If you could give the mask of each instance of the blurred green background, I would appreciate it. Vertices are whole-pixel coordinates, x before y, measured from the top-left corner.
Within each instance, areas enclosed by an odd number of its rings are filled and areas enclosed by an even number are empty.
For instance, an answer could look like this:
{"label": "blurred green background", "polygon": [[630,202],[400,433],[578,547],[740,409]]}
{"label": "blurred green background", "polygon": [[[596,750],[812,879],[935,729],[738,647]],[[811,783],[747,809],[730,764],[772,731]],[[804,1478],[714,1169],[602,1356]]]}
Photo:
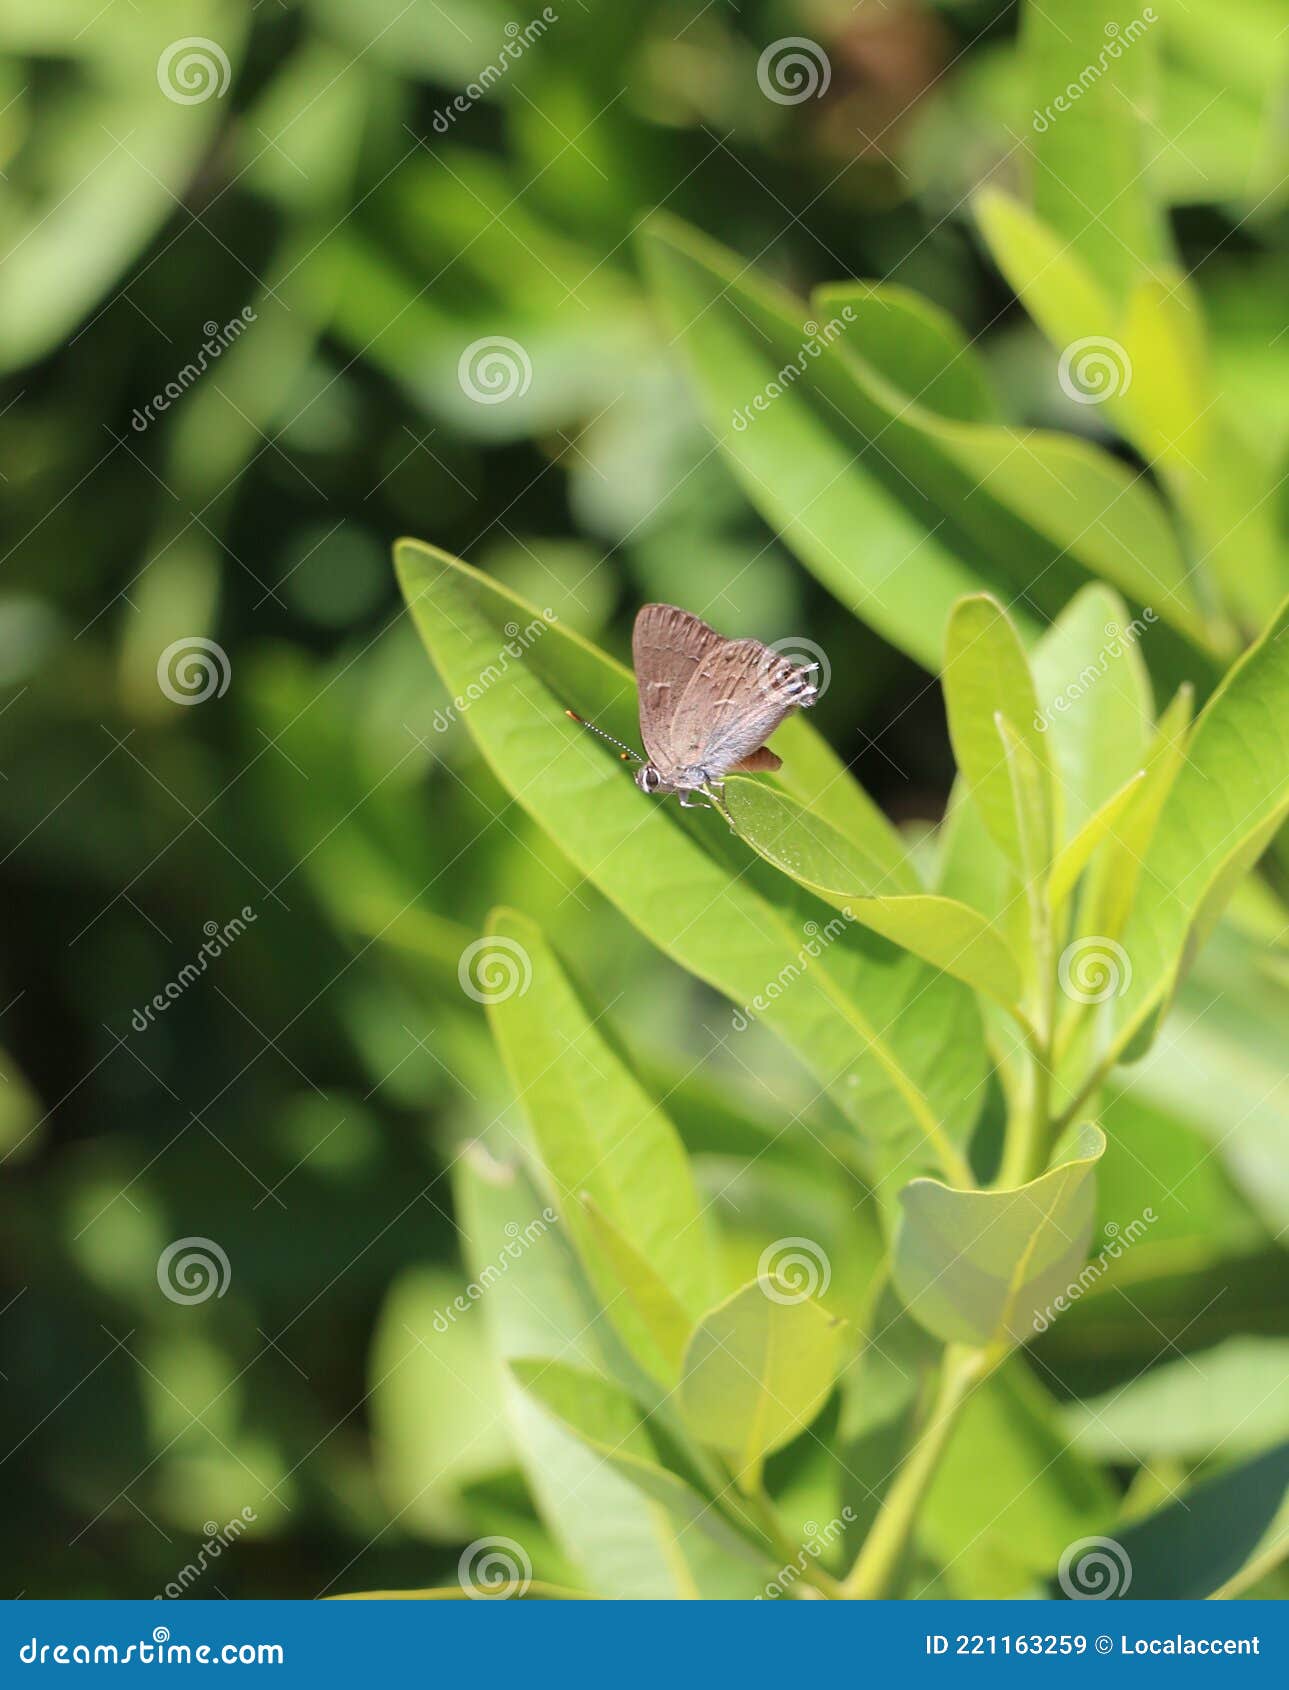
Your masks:
{"label": "blurred green background", "polygon": [[[0,18],[0,358],[7,388],[0,413],[0,827],[5,883],[0,1288],[7,1595],[147,1596],[164,1589],[213,1531],[240,1515],[254,1522],[189,1585],[192,1596],[294,1595],[442,1581],[480,1530],[538,1532],[492,1410],[481,1335],[463,1318],[431,1353],[422,1335],[463,1284],[445,1170],[509,1100],[478,1006],[458,988],[457,961],[494,901],[514,902],[555,934],[635,1049],[664,1075],[710,1052],[728,1013],[656,955],[570,869],[489,777],[461,724],[439,731],[446,702],[395,594],[389,542],[411,532],[466,557],[622,654],[637,604],[658,597],[702,609],[723,632],[827,639],[842,617],[753,514],[712,445],[636,265],[634,228],[663,204],[798,289],[847,275],[895,280],[945,306],[977,340],[1012,417],[1088,432],[1102,420],[1061,393],[1050,356],[984,255],[964,200],[981,181],[1022,174],[1029,116],[1010,5],[821,0],[569,0],[477,99],[454,100],[540,12],[515,0],[11,0]],[[1206,304],[1221,385],[1281,462],[1289,432],[1284,9],[1255,0],[1166,9],[1152,173]],[[938,819],[952,773],[938,688],[850,617],[818,724],[899,822]],[[1271,1239],[1214,1173],[1205,1214],[1247,1269],[1248,1326],[1284,1329],[1283,1269],[1264,1266]],[[764,44],[797,33],[826,44],[833,76],[824,98],[781,106],[757,86]],[[230,1266],[223,1294],[188,1306],[160,1294],[158,1256],[187,1237],[217,1241]],[[524,346],[533,379],[504,405],[474,402],[458,378],[465,349],[500,334]],[[217,684],[202,700],[159,684],[162,654],[205,639]],[[151,1020],[138,1013],[244,908],[246,928]],[[140,410],[239,314],[245,329],[153,420]],[[787,1108],[806,1091],[771,1045],[763,1048]],[[737,1090],[739,1064],[715,1051],[709,1072]],[[1139,1129],[1175,1146],[1167,1112]],[[1102,1380],[1075,1336],[1070,1367]],[[191,36],[203,65],[165,59]],[[1181,1112],[1211,1107],[1194,1081]]]}

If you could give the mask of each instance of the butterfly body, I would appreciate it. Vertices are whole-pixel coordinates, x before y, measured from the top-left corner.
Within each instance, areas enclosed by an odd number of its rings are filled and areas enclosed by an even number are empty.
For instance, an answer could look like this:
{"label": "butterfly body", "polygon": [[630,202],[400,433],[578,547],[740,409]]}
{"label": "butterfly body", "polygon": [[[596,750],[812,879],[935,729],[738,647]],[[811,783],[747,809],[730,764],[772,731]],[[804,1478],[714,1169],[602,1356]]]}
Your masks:
{"label": "butterfly body", "polygon": [[684,805],[695,792],[708,792],[718,797],[721,780],[732,771],[769,771],[781,767],[781,760],[763,743],[794,709],[812,706],[818,696],[809,669],[754,639],[726,639],[697,617],[672,605],[648,604],[638,612],[633,631],[633,653],[638,684],[641,733],[648,759],[635,774],[638,787],[650,795],[678,793]]}
{"label": "butterfly body", "polygon": [[700,793],[722,805],[724,777],[733,772],[775,772],[783,763],[765,742],[793,710],[812,706],[820,694],[812,675],[817,663],[801,663],[753,639],[727,639],[691,613],[671,605],[647,604],[638,612],[632,633],[644,757],[569,709],[568,716],[618,747],[623,759],[640,763],[633,776],[641,791],[652,796],[676,793],[683,807],[691,807]]}

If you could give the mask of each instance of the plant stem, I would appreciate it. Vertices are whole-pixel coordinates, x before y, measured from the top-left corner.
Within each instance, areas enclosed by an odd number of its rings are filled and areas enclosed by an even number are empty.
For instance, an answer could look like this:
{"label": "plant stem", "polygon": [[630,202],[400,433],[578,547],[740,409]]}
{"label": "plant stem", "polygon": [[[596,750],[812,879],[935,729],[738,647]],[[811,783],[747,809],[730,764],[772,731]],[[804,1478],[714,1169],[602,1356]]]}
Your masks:
{"label": "plant stem", "polygon": [[1043,1171],[1049,1150],[1049,1117],[1051,1102],[1052,1078],[1050,1049],[1042,1045],[1032,1055],[1027,1098],[1023,1106],[1008,1123],[998,1183],[1002,1188],[1014,1188],[1030,1181]]}
{"label": "plant stem", "polygon": [[1031,936],[1034,954],[1035,1009],[1032,1038],[1027,1042],[1030,1055],[1029,1083],[1023,1107],[1008,1121],[1003,1156],[997,1184],[1008,1189],[1028,1183],[1045,1169],[1051,1146],[1050,1116],[1056,1052],[1056,939],[1053,916],[1043,883],[1035,883],[1029,890]]}
{"label": "plant stem", "polygon": [[793,1541],[759,1480],[747,1488],[731,1478],[730,1490],[726,1492],[726,1506],[748,1523],[753,1524],[781,1558],[783,1567],[796,1569],[803,1579],[828,1597],[836,1597],[842,1592],[838,1581],[817,1565],[807,1548]]}
{"label": "plant stem", "polygon": [[892,1594],[927,1491],[972,1386],[989,1371],[990,1362],[985,1352],[952,1344],[946,1348],[938,1389],[927,1422],[900,1468],[851,1571],[842,1584],[842,1595],[854,1599],[883,1599]]}

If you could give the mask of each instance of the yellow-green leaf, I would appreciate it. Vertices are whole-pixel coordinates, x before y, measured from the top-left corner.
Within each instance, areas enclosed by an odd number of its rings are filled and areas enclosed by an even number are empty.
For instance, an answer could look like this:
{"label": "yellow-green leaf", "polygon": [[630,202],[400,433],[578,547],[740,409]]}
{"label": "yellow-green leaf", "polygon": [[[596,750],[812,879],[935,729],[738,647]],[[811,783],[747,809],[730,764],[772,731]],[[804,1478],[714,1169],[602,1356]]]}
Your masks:
{"label": "yellow-green leaf", "polygon": [[1100,1128],[1089,1122],[1074,1136],[1068,1159],[1021,1187],[1001,1190],[958,1190],[929,1179],[913,1180],[901,1194],[902,1213],[896,1235],[893,1266],[894,1282],[915,1319],[940,1338],[983,1348],[1024,1343],[1062,1311],[1060,1301],[1084,1266],[1094,1220],[1093,1170],[1106,1145]]}
{"label": "yellow-green leaf", "polygon": [[741,1475],[756,1475],[765,1457],[800,1434],[814,1418],[833,1387],[838,1372],[843,1324],[814,1301],[772,1277],[763,1277],[742,1288],[704,1317],[694,1332],[685,1354],[679,1397],[682,1415],[694,1437],[727,1455]]}

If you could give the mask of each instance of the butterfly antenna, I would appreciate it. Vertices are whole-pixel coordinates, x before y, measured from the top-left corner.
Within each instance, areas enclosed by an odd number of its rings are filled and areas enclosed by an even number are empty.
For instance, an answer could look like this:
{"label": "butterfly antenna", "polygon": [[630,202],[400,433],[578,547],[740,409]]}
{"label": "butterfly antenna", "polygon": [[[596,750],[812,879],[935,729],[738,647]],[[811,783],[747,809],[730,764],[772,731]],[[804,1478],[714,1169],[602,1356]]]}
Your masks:
{"label": "butterfly antenna", "polygon": [[622,761],[631,760],[644,763],[644,757],[632,748],[589,721],[583,718],[571,709],[566,709],[566,716],[620,749]]}

